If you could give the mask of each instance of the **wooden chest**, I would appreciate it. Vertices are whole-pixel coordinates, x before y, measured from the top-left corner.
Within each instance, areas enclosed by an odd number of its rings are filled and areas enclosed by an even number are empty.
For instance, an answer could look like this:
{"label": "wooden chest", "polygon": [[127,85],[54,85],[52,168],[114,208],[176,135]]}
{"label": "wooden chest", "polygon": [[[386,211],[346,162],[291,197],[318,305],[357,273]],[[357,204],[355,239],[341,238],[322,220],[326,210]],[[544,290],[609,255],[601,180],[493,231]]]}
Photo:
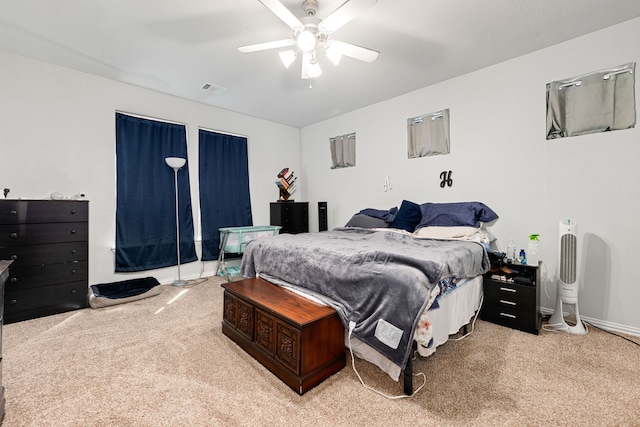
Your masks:
{"label": "wooden chest", "polygon": [[253,278],[221,285],[225,288],[222,332],[229,337],[295,391],[301,395],[344,367],[346,363],[344,340],[344,328],[337,313],[332,308],[315,303],[294,293],[261,279]]}

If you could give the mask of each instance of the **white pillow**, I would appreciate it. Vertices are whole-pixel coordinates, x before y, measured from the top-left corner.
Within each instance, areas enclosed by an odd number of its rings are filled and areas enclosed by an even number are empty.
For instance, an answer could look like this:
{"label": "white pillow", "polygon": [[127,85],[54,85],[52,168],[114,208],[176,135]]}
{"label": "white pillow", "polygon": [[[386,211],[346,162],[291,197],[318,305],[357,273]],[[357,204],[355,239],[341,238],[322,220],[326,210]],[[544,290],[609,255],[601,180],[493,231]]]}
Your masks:
{"label": "white pillow", "polygon": [[420,228],[413,233],[415,237],[439,239],[467,239],[482,229],[480,228],[465,226],[427,226]]}

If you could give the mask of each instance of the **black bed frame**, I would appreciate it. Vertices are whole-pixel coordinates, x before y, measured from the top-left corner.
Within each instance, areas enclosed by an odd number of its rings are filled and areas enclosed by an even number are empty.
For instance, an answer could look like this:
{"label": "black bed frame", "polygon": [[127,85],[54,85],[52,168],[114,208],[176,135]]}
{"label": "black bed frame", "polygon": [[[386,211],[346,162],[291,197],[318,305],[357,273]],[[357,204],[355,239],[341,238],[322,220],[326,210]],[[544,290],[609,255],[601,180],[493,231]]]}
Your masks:
{"label": "black bed frame", "polygon": [[[412,353],[408,360],[403,373],[403,390],[405,395],[409,396],[413,396],[413,372],[412,365],[413,355],[417,349],[417,344],[414,340],[412,347]],[[462,327],[462,331],[463,335],[467,335],[469,323]]]}

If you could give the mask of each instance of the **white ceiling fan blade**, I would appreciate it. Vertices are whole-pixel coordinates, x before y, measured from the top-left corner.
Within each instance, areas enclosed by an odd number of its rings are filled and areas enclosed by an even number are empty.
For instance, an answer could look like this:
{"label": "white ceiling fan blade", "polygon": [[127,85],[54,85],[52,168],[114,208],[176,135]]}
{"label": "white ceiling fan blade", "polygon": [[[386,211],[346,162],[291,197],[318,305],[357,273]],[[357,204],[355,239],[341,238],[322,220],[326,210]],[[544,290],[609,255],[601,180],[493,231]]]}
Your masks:
{"label": "white ceiling fan blade", "polygon": [[286,47],[290,47],[296,44],[295,40],[291,39],[281,40],[268,42],[238,47],[237,49],[242,53],[251,53],[266,50]]}
{"label": "white ceiling fan blade", "polygon": [[375,61],[379,55],[379,52],[371,49],[335,40],[331,40],[331,49],[335,48],[342,54],[362,61],[369,62],[369,63]]}
{"label": "white ceiling fan blade", "polygon": [[360,14],[377,4],[377,0],[348,0],[333,12],[318,25],[319,30],[328,34],[333,32],[355,18]]}
{"label": "white ceiling fan blade", "polygon": [[304,29],[304,24],[288,9],[278,0],[258,0],[279,18],[294,31]]}

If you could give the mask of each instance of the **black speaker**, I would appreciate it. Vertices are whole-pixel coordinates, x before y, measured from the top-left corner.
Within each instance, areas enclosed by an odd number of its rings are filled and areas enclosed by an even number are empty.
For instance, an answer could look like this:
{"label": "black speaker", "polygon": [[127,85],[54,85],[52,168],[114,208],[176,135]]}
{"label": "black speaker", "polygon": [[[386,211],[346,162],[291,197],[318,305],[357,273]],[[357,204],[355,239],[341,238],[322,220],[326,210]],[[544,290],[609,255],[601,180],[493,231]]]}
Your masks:
{"label": "black speaker", "polygon": [[328,229],[327,208],[327,202],[318,202],[318,209],[319,227],[319,231],[327,231]]}

